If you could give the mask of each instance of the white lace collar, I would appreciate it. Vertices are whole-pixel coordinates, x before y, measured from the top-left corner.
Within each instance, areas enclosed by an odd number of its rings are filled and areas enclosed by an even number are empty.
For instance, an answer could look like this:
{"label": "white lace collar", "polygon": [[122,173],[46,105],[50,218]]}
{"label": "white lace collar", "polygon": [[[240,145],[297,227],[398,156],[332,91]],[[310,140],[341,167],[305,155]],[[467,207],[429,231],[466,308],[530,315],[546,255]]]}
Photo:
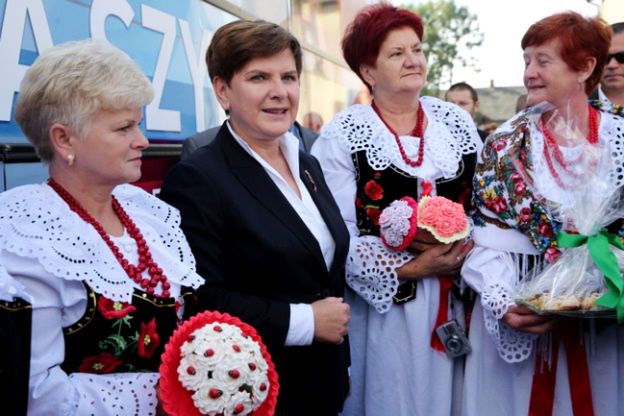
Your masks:
{"label": "white lace collar", "polygon": [[[36,259],[48,273],[63,279],[85,281],[97,292],[113,300],[130,301],[133,290],[133,284],[110,250],[92,226],[80,219],[48,185],[25,185],[0,194],[0,249],[25,257]],[[195,271],[195,261],[184,236],[179,227],[180,217],[177,210],[144,191],[131,185],[123,185],[116,187],[113,193],[140,229],[152,252],[154,259],[163,270],[170,282],[185,286],[197,287],[204,281]]]}
{"label": "white lace collar", "polygon": [[[459,167],[460,161],[463,155],[480,151],[482,144],[473,121],[468,113],[453,105],[432,97],[421,97],[420,101],[428,121],[425,133],[424,160],[421,166],[413,167],[405,163],[392,134],[370,106],[364,105],[353,105],[340,113],[329,123],[323,127],[322,135],[332,138],[338,138],[342,148],[349,153],[365,150],[369,165],[377,170],[383,170],[392,165],[413,176],[434,180],[441,177],[448,178],[454,177]],[[417,156],[420,139],[412,136],[401,136],[400,140],[408,156],[414,160]]]}

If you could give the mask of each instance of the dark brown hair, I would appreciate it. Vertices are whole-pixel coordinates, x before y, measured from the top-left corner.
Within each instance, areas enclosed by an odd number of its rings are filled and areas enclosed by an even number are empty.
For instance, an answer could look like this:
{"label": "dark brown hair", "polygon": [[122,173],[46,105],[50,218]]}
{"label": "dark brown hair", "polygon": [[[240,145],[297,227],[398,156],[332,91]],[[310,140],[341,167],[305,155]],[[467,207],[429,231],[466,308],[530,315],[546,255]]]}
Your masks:
{"label": "dark brown hair", "polygon": [[475,103],[479,101],[477,92],[476,91],[471,85],[465,82],[459,82],[454,84],[449,88],[445,94],[445,99],[446,101],[448,92],[455,91],[469,91],[471,98]]}
{"label": "dark brown hair", "polygon": [[538,46],[555,39],[559,40],[561,57],[572,70],[579,71],[585,69],[587,59],[592,57],[596,59],[596,65],[592,73],[585,83],[585,90],[588,95],[594,90],[600,79],[607,60],[612,34],[612,30],[605,21],[599,18],[586,18],[575,12],[564,12],[549,16],[537,22],[530,27],[522,39],[521,44],[523,50],[530,46]]}
{"label": "dark brown hair", "polygon": [[286,49],[290,49],[294,56],[297,72],[301,75],[302,65],[302,51],[299,42],[290,32],[276,24],[261,20],[251,21],[240,20],[226,24],[218,29],[213,36],[212,40],[206,54],[206,62],[211,81],[218,77],[225,81],[228,85],[236,72],[241,69],[250,61],[259,57],[268,57],[279,53]]}

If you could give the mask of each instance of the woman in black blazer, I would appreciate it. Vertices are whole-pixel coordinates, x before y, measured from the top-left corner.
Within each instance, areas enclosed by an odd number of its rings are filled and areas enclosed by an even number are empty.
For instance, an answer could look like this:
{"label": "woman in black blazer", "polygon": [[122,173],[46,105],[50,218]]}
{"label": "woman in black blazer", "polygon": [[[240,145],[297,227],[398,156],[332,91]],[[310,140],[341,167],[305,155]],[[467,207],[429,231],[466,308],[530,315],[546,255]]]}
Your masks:
{"label": "woman in black blazer", "polygon": [[348,391],[349,353],[347,335],[350,308],[342,300],[344,285],[344,266],[348,248],[349,236],[337,206],[326,184],[318,162],[312,157],[300,151],[297,140],[288,130],[297,114],[301,65],[301,49],[297,40],[281,26],[262,21],[238,21],[223,26],[214,35],[206,57],[209,73],[217,99],[229,115],[213,142],[199,149],[172,169],[165,180],[160,197],[181,210],[182,226],[197,260],[197,271],[207,281],[197,294],[197,305],[186,305],[186,310],[209,309],[230,313],[253,325],[260,333],[275,362],[280,379],[277,415],[335,415],[340,411]]}

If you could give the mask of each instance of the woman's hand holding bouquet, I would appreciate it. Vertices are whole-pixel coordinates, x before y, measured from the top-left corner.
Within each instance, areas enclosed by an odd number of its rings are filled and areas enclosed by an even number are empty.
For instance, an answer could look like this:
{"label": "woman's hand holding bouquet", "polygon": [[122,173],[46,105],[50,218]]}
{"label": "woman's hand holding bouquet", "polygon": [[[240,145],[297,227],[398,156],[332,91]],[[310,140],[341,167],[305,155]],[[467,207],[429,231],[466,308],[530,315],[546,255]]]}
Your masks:
{"label": "woman's hand holding bouquet", "polygon": [[461,266],[463,259],[472,246],[471,242],[467,243],[463,241],[469,234],[470,226],[462,205],[443,197],[424,195],[418,203],[412,197],[405,197],[393,202],[383,210],[379,220],[381,239],[387,247],[397,250],[409,250],[419,255],[413,260],[396,270],[400,278],[416,278],[444,274],[454,274],[458,272]]}

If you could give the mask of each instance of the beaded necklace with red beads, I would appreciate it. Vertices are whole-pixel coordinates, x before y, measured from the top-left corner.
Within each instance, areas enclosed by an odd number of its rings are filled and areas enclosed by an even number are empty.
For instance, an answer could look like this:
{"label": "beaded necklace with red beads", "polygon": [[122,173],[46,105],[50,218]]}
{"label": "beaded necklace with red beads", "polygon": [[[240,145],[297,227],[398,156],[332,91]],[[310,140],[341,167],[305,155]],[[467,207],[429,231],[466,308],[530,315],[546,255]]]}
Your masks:
{"label": "beaded necklace with red beads", "polygon": [[[544,135],[544,157],[550,172],[556,183],[562,188],[567,188],[554,166],[553,157],[564,172],[573,177],[577,178],[580,176],[569,169],[569,162],[566,162],[556,140],[552,134],[548,129],[542,119],[540,119],[540,128]],[[588,122],[589,132],[587,138],[587,143],[594,144],[598,143],[598,113],[590,104],[589,107]],[[553,155],[551,156],[550,151],[552,150]],[[571,163],[577,163],[575,161]]]}
{"label": "beaded necklace with red beads", "polygon": [[[147,294],[154,295],[155,289],[160,282],[161,288],[161,294],[156,296],[167,299],[170,295],[170,285],[162,270],[153,259],[150,251],[141,233],[132,220],[124,210],[116,198],[112,195],[112,204],[114,212],[130,236],[136,242],[139,259],[139,263],[135,266],[130,264],[123,256],[120,249],[113,243],[110,237],[103,228],[78,202],[68,191],[59,184],[54,179],[50,178],[48,184],[69,206],[79,217],[92,226],[98,233],[110,249],[121,266],[130,278],[139,285]],[[150,278],[143,278],[142,275],[146,269]]]}
{"label": "beaded necklace with red beads", "polygon": [[373,100],[372,105],[373,109],[387,128],[388,128],[394,137],[400,152],[403,161],[410,166],[414,167],[418,167],[422,165],[424,158],[424,141],[425,143],[423,127],[425,115],[421,105],[419,104],[417,112],[417,119],[416,124],[411,133],[411,136],[420,138],[418,152],[418,156],[416,160],[413,160],[408,157],[399,138],[399,136],[396,132],[384,119],[379,109]]}

